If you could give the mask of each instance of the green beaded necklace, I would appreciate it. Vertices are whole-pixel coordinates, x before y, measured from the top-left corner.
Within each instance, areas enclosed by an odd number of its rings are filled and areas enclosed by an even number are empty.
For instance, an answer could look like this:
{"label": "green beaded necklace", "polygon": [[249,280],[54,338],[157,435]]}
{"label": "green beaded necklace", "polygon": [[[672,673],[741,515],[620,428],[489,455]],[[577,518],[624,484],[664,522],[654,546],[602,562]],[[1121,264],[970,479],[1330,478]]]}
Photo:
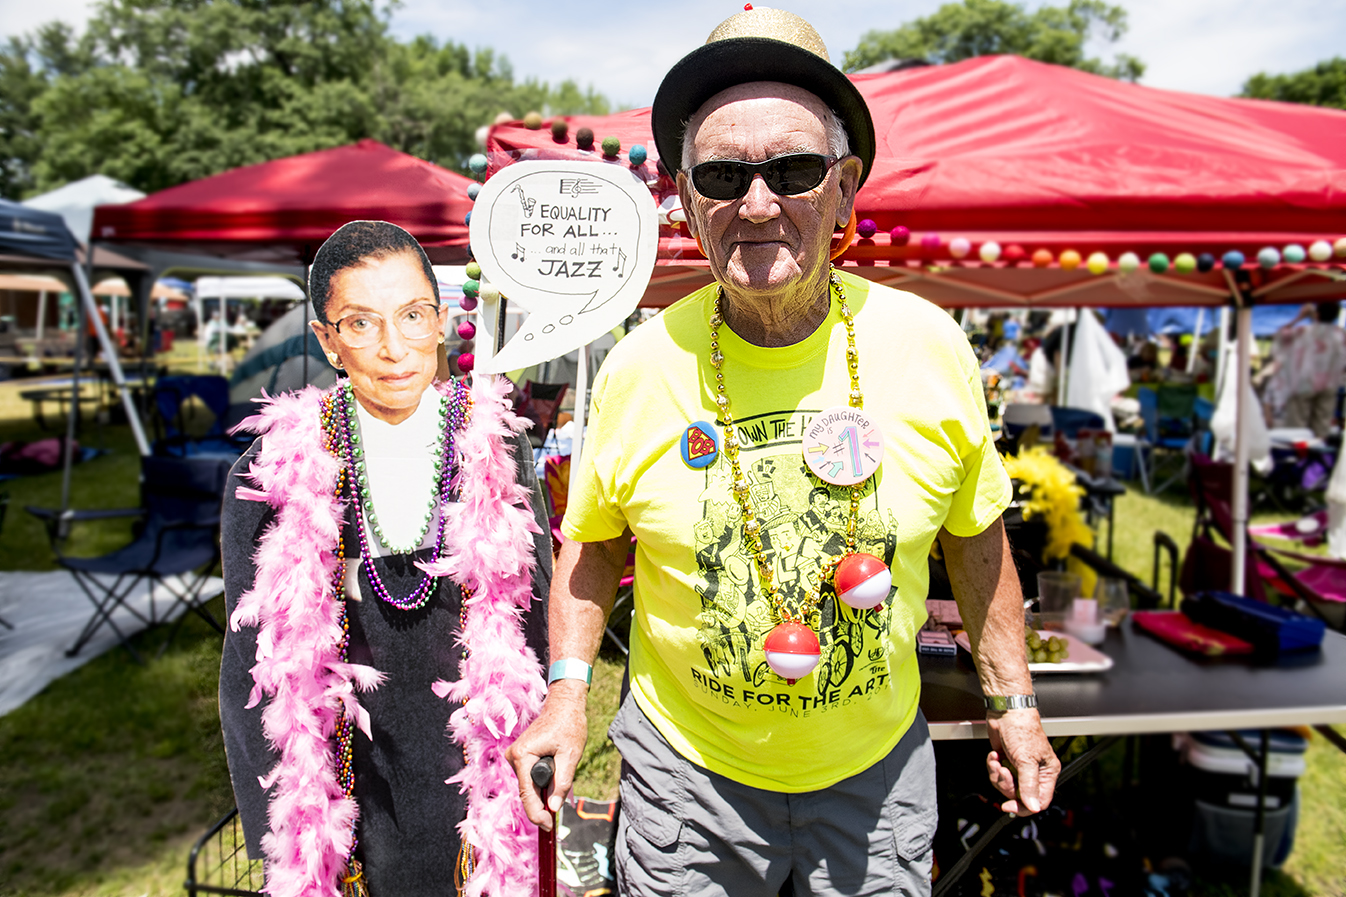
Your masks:
{"label": "green beaded necklace", "polygon": [[447,431],[445,425],[449,411],[449,400],[447,396],[440,396],[438,411],[440,422],[438,428],[439,442],[434,453],[434,465],[437,481],[427,505],[425,513],[417,534],[409,545],[397,546],[391,545],[385,535],[374,508],[356,410],[356,401],[351,384],[347,380],[344,389],[350,427],[351,454],[355,462],[355,476],[363,496],[363,511],[370,530],[378,541],[391,552],[397,554],[407,554],[416,551],[422,543],[431,526],[438,506],[445,469],[443,459],[444,447]]}

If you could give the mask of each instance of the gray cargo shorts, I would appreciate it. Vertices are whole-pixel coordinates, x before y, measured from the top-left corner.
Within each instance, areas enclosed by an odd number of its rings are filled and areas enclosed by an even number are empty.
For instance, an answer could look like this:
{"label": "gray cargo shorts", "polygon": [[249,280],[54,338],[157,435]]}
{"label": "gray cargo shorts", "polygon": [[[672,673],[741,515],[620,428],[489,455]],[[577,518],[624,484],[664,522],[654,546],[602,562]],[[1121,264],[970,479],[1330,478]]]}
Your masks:
{"label": "gray cargo shorts", "polygon": [[825,789],[802,793],[782,793],[746,786],[697,766],[676,753],[628,695],[608,732],[623,757],[620,787],[621,808],[615,848],[618,894],[634,897],[775,897],[782,892],[800,897],[866,897],[870,895],[929,895],[931,890],[932,843],[937,821],[934,753],[925,719],[919,712],[909,731],[883,760],[860,773]]}

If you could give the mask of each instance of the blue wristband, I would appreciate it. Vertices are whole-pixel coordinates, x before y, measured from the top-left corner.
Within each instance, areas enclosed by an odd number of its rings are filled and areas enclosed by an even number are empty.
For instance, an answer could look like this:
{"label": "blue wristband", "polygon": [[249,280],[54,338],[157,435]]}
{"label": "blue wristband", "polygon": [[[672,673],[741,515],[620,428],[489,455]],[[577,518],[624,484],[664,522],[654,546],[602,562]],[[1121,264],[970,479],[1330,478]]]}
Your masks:
{"label": "blue wristband", "polygon": [[553,662],[550,666],[548,674],[548,685],[558,680],[565,679],[583,680],[587,686],[591,685],[592,677],[592,665],[576,658],[564,658]]}

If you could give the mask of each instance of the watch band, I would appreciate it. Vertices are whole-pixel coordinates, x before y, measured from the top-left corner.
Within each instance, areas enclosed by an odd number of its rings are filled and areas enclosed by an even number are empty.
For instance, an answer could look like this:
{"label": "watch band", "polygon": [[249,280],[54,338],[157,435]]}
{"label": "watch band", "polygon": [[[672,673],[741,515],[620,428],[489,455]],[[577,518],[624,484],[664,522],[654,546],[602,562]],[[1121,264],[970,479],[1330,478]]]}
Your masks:
{"label": "watch band", "polygon": [[998,712],[1011,710],[1036,708],[1038,704],[1036,694],[1017,694],[1004,696],[998,695],[985,695],[984,699],[987,710]]}
{"label": "watch band", "polygon": [[576,658],[563,658],[552,663],[549,668],[548,677],[548,685],[558,680],[565,679],[572,679],[583,680],[587,686],[592,684],[592,665]]}

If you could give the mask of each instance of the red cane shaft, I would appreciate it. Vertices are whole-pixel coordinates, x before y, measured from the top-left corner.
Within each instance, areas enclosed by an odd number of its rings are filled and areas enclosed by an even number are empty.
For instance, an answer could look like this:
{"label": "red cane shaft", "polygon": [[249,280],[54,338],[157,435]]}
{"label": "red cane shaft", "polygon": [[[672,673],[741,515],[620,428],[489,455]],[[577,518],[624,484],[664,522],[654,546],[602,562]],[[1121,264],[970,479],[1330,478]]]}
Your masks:
{"label": "red cane shaft", "polygon": [[[556,828],[559,814],[551,814],[551,831],[538,828],[538,855],[539,859],[538,880],[538,897],[556,897]],[[554,764],[553,757],[541,757],[530,772],[534,785],[540,790],[544,802],[549,800],[554,772]]]}
{"label": "red cane shaft", "polygon": [[538,889],[539,897],[556,897],[556,814],[552,814],[552,831],[546,831],[539,827],[539,866]]}

